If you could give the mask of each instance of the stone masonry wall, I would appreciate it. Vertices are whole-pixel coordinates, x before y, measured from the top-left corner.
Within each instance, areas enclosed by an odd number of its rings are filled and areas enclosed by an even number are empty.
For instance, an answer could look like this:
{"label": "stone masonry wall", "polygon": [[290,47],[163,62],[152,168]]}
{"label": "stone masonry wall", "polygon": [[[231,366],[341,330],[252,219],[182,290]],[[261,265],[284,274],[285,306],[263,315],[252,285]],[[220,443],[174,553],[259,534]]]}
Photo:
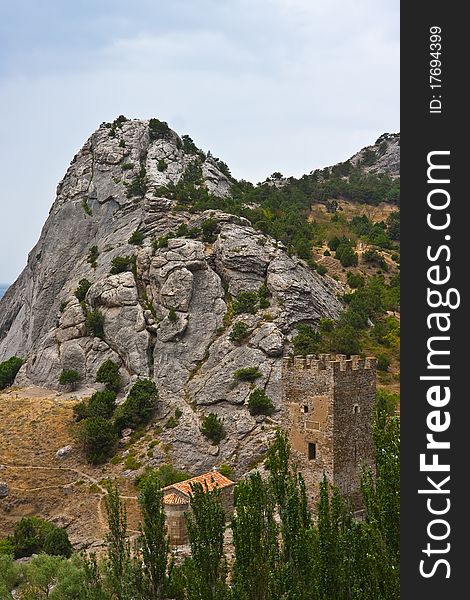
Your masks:
{"label": "stone masonry wall", "polygon": [[369,358],[364,360],[354,356],[352,360],[341,360],[339,364],[334,364],[334,419],[333,428],[334,450],[334,482],[338,487],[341,493],[352,498],[357,506],[359,504],[360,476],[361,467],[367,464],[372,466],[374,461],[374,449],[372,435],[372,424],[376,395],[376,358]]}
{"label": "stone masonry wall", "polygon": [[313,356],[289,358],[284,358],[282,376],[283,399],[286,410],[286,424],[293,452],[293,459],[305,478],[312,502],[316,500],[320,483],[325,473],[329,481],[337,485],[344,494],[351,495],[356,503],[358,498],[360,464],[373,462],[373,450],[371,426],[375,396],[376,359],[372,358],[363,360],[356,356],[348,360],[344,355],[321,355],[317,358]]}

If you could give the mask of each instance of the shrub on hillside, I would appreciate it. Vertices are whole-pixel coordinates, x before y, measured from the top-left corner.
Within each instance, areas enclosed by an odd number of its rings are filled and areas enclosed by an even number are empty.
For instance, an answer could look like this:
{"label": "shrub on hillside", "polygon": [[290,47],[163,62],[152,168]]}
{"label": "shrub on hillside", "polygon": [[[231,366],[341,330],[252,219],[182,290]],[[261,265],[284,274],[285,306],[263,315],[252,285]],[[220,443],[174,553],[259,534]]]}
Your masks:
{"label": "shrub on hillside", "polygon": [[88,406],[87,402],[83,401],[81,401],[74,405],[73,410],[75,421],[78,422],[88,417]]}
{"label": "shrub on hillside", "polygon": [[110,274],[117,274],[128,271],[132,271],[134,264],[134,256],[117,256],[111,260],[111,267]]}
{"label": "shrub on hillside", "polygon": [[67,533],[63,528],[53,526],[46,535],[43,549],[46,554],[53,556],[61,556],[70,557],[72,553],[73,549]]}
{"label": "shrub on hillside", "polygon": [[99,310],[95,309],[96,310],[89,311],[86,316],[85,326],[88,335],[91,335],[95,337],[102,338],[104,337],[104,315]]}
{"label": "shrub on hillside", "polygon": [[258,306],[259,297],[256,292],[241,292],[236,298],[233,303],[234,314],[242,314],[244,313],[255,314]]}
{"label": "shrub on hillside", "polygon": [[204,241],[210,243],[214,242],[216,238],[216,233],[218,226],[218,220],[210,218],[203,221],[201,225],[202,232],[202,236]]}
{"label": "shrub on hillside", "polygon": [[0,365],[0,390],[10,386],[14,383],[15,378],[19,370],[23,364],[24,360],[18,357],[14,356],[3,362]]}
{"label": "shrub on hillside", "polygon": [[236,322],[233,326],[231,331],[229,337],[231,341],[239,342],[245,339],[249,334],[249,328],[245,323],[241,322]]}
{"label": "shrub on hillside", "polygon": [[128,243],[132,245],[142,245],[143,242],[145,238],[144,234],[140,231],[141,230],[136,229],[129,238]]}
{"label": "shrub on hillside", "polygon": [[79,302],[83,302],[85,300],[86,294],[88,290],[91,286],[92,285],[90,281],[86,279],[81,279],[79,282],[78,288],[75,290],[74,294],[79,301]]}
{"label": "shrub on hillside", "polygon": [[144,484],[145,480],[149,473],[155,473],[159,480],[162,488],[175,483],[191,478],[191,474],[185,471],[181,471],[177,469],[171,464],[167,464],[165,463],[155,469],[151,469],[136,480],[136,484],[140,489]]}
{"label": "shrub on hillside", "polygon": [[386,372],[388,371],[390,364],[390,360],[384,355],[382,354],[377,356],[377,368],[379,371]]}
{"label": "shrub on hillside", "polygon": [[159,172],[164,172],[167,168],[168,166],[166,162],[163,158],[162,158],[158,160],[157,164],[157,168]]}
{"label": "shrub on hillside", "polygon": [[23,517],[16,523],[12,540],[15,558],[27,557],[41,552],[45,552],[49,554],[70,557],[72,553],[72,547],[68,538],[66,531],[59,528],[53,524],[37,517]]}
{"label": "shrub on hillside", "polygon": [[361,350],[358,331],[350,325],[343,325],[345,326],[340,326],[335,329],[332,335],[332,346],[331,350],[340,354],[345,354],[349,356],[355,354],[360,354]]}
{"label": "shrub on hillside", "polygon": [[256,388],[250,395],[248,401],[248,407],[250,414],[254,416],[262,414],[266,415],[270,415],[274,410],[274,406],[270,397],[260,388]]}
{"label": "shrub on hillside", "polygon": [[88,403],[87,412],[87,416],[92,418],[95,417],[101,417],[107,419],[111,417],[115,409],[116,393],[108,389],[95,392],[91,397]]}
{"label": "shrub on hillside", "polygon": [[237,380],[247,382],[253,382],[257,379],[262,376],[259,370],[255,367],[246,367],[238,369],[236,372],[235,370],[234,376]]}
{"label": "shrub on hillside", "polygon": [[353,289],[356,289],[360,287],[363,287],[365,281],[363,276],[357,273],[349,272],[347,274],[347,282],[349,286]]}
{"label": "shrub on hillside", "polygon": [[335,256],[340,262],[343,267],[355,266],[358,264],[358,260],[357,256],[350,242],[342,242],[337,248]]}
{"label": "shrub on hillside", "polygon": [[304,324],[299,324],[297,327],[297,335],[293,338],[294,354],[304,356],[317,353],[319,349],[321,341],[321,336],[318,332],[314,330],[312,326]]}
{"label": "shrub on hillside", "polygon": [[222,419],[221,419],[214,413],[209,413],[203,417],[202,424],[200,430],[202,434],[214,444],[216,445],[226,436],[225,430]]}
{"label": "shrub on hillside", "polygon": [[99,253],[98,246],[95,245],[90,248],[86,259],[89,264],[94,268],[96,268],[97,264],[97,260],[99,256]]}
{"label": "shrub on hillside", "polygon": [[102,464],[112,456],[118,437],[113,423],[101,417],[92,417],[82,420],[77,427],[77,438],[82,445],[88,461],[93,464]]}
{"label": "shrub on hillside", "polygon": [[149,119],[149,135],[151,141],[159,139],[169,139],[171,136],[171,130],[166,122],[161,121],[155,118]]}
{"label": "shrub on hillside", "polygon": [[148,379],[144,379],[136,382],[132,387],[124,403],[119,406],[115,412],[115,417],[116,429],[119,431],[127,427],[135,428],[148,423],[156,407],[158,396],[157,388],[154,382]]}
{"label": "shrub on hillside", "polygon": [[217,470],[223,475],[228,478],[231,478],[233,475],[233,471],[232,467],[229,464],[225,463],[221,465],[220,465]]}
{"label": "shrub on hillside", "polygon": [[111,360],[109,359],[102,363],[97,372],[96,377],[97,382],[105,384],[108,389],[113,391],[117,393],[121,388],[122,384],[119,366]]}
{"label": "shrub on hillside", "polygon": [[81,375],[78,371],[71,369],[64,369],[61,373],[59,377],[59,384],[67,387],[72,390],[76,389],[77,386],[81,379]]}
{"label": "shrub on hillside", "polygon": [[147,191],[147,187],[146,172],[145,166],[142,165],[140,168],[139,173],[135,175],[127,187],[126,195],[128,198],[137,197],[135,196],[143,197]]}

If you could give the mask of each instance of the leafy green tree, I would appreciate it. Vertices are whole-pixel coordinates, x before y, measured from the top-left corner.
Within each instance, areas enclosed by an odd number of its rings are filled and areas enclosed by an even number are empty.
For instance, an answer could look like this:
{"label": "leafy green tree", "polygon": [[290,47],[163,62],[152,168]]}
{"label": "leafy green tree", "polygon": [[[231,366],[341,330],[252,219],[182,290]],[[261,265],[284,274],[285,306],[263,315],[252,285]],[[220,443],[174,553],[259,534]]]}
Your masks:
{"label": "leafy green tree", "polygon": [[349,271],[347,274],[347,282],[350,287],[354,289],[365,286],[364,285],[364,277],[360,274]]}
{"label": "leafy green tree", "polygon": [[45,537],[43,549],[46,554],[54,556],[61,556],[69,558],[72,555],[73,549],[67,533],[64,529],[58,527],[54,527],[49,530]]}
{"label": "leafy green tree", "polygon": [[14,546],[11,537],[7,537],[5,538],[0,538],[0,555],[13,555],[14,553]]}
{"label": "leafy green tree", "polygon": [[217,416],[216,414],[212,412],[204,416],[200,430],[202,434],[214,444],[219,444],[226,434],[222,419]]}
{"label": "leafy green tree", "polygon": [[188,600],[222,600],[227,597],[228,589],[226,582],[227,570],[223,544],[224,540],[225,514],[221,500],[220,491],[216,488],[212,490],[205,489],[199,482],[192,486],[191,512],[185,514],[189,541],[191,548],[191,558],[186,561],[186,576]]}
{"label": "leafy green tree", "polygon": [[95,554],[93,554],[83,556],[82,561],[83,577],[81,585],[81,591],[82,595],[79,600],[112,600],[112,590],[108,591],[106,588],[106,582],[102,572],[99,567]]}
{"label": "leafy green tree", "polygon": [[0,597],[3,600],[13,600],[13,596],[11,592],[18,584],[20,580],[20,567],[15,562],[11,554],[2,554],[0,551]]}
{"label": "leafy green tree", "polygon": [[59,377],[59,384],[67,387],[72,390],[75,390],[78,384],[82,378],[81,374],[77,371],[72,369],[64,369],[61,373]]}
{"label": "leafy green tree", "polygon": [[67,557],[71,556],[72,548],[65,531],[46,521],[37,517],[23,517],[16,523],[12,539],[15,558],[20,558],[43,552],[49,552]]}
{"label": "leafy green tree", "polygon": [[320,496],[318,504],[319,569],[320,598],[347,598],[348,578],[346,534],[351,524],[351,516],[340,495],[337,488],[333,488],[330,499],[330,490],[325,475],[320,486]]}
{"label": "leafy green tree", "polygon": [[358,331],[350,325],[345,325],[336,328],[332,335],[332,350],[338,353],[347,355],[360,354],[361,349]]}
{"label": "leafy green tree", "polygon": [[138,542],[138,546],[143,558],[143,579],[147,597],[156,600],[164,600],[164,591],[167,586],[167,571],[169,551],[169,544],[166,529],[165,515],[163,505],[163,495],[159,478],[156,472],[151,472],[143,481],[140,487],[139,502],[143,521],[140,527],[140,536]]}
{"label": "leafy green tree", "polygon": [[23,364],[24,360],[18,357],[14,356],[5,361],[0,364],[0,390],[10,386],[14,383],[15,378],[19,370]]}
{"label": "leafy green tree", "polygon": [[249,475],[238,483],[234,492],[234,501],[235,509],[231,525],[233,533],[234,553],[234,561],[232,577],[232,595],[239,600],[273,600],[277,599],[275,580],[279,557],[278,532],[274,517],[274,511],[275,507],[271,490],[261,477],[260,473],[256,472]]}
{"label": "leafy green tree", "polygon": [[126,427],[136,428],[141,425],[147,424],[155,410],[158,398],[158,394],[156,386],[154,382],[148,379],[143,379],[136,382],[132,387],[124,403],[117,408],[115,414],[115,421],[117,430],[120,431]]}
{"label": "leafy green tree", "polygon": [[308,505],[305,484],[301,476],[292,472],[290,468],[290,448],[286,432],[278,430],[275,438],[269,449],[265,465],[269,472],[269,485],[276,503],[280,521],[280,552],[276,574],[276,598],[283,597],[301,600],[310,600],[315,597],[315,591],[311,586],[317,577],[316,573],[317,565],[315,560],[316,552],[316,533],[313,527]]}
{"label": "leafy green tree", "polygon": [[146,472],[136,480],[136,483],[140,489],[144,484],[148,476],[155,474],[155,477],[159,480],[161,489],[162,488],[178,482],[183,481],[192,477],[190,473],[176,469],[171,463],[164,463],[157,468],[151,469]]}
{"label": "leafy green tree", "polygon": [[118,486],[108,481],[106,485],[107,492],[105,499],[105,506],[109,530],[106,540],[108,546],[105,564],[106,570],[111,588],[118,600],[129,600],[128,592],[130,592],[132,587],[132,570],[131,549],[127,534],[127,517],[125,509],[120,498]]}
{"label": "leafy green tree", "polygon": [[342,242],[336,250],[335,256],[340,262],[343,267],[355,266],[358,264],[358,260],[357,255],[354,250],[350,242]]}
{"label": "leafy green tree", "polygon": [[374,477],[370,469],[366,469],[362,476],[361,487],[366,517],[362,533],[362,547],[358,553],[359,557],[364,557],[364,545],[367,551],[367,557],[373,557],[375,561],[368,561],[363,567],[370,588],[375,587],[378,595],[369,597],[381,597],[392,600],[399,596],[400,536],[400,481],[399,420],[392,412],[397,397],[392,394],[380,391],[377,395],[377,406],[373,430],[376,453],[376,476]]}
{"label": "leafy green tree", "polygon": [[101,417],[105,419],[110,419],[115,409],[116,393],[108,389],[95,392],[91,397],[88,403],[87,412],[87,416],[92,418]]}
{"label": "leafy green tree", "polygon": [[119,365],[109,359],[102,363],[97,372],[96,379],[97,382],[105,384],[108,389],[117,393],[120,391],[122,384]]}
{"label": "leafy green tree", "polygon": [[27,600],[40,600],[53,597],[53,590],[57,583],[61,568],[65,560],[58,556],[50,556],[46,554],[41,554],[34,558],[27,568],[26,573],[26,581],[21,587],[21,598]]}
{"label": "leafy green tree", "polygon": [[251,393],[248,400],[248,408],[251,415],[259,415],[261,414],[268,415],[272,414],[274,410],[274,406],[271,399],[265,392],[265,391],[259,388],[255,388]]}
{"label": "leafy green tree", "polygon": [[93,464],[100,464],[105,462],[112,456],[118,437],[113,423],[101,417],[93,417],[82,420],[77,427],[77,435],[78,439],[82,444],[88,461]]}
{"label": "leafy green tree", "polygon": [[314,330],[312,326],[303,324],[299,324],[297,327],[297,335],[293,338],[294,352],[295,355],[300,355],[304,356],[312,354],[312,355],[316,354],[319,350],[322,339],[321,334]]}

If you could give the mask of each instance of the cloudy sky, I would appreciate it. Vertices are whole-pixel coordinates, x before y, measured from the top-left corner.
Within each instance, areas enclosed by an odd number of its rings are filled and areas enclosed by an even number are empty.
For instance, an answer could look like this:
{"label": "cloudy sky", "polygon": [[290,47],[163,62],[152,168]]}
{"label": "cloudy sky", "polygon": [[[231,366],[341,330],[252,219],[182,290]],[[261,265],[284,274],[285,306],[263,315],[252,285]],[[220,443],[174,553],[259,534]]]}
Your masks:
{"label": "cloudy sky", "polygon": [[27,253],[35,243],[54,197],[56,187],[74,154],[102,121],[111,121],[120,113],[132,118],[159,117],[181,134],[188,133],[202,149],[210,150],[229,164],[234,176],[258,182],[275,171],[298,176],[312,169],[342,161],[386,131],[399,131],[399,0],[166,0],[18,0],[14,2],[0,1],[0,167],[2,171],[0,194],[0,282],[12,282],[25,264]]}

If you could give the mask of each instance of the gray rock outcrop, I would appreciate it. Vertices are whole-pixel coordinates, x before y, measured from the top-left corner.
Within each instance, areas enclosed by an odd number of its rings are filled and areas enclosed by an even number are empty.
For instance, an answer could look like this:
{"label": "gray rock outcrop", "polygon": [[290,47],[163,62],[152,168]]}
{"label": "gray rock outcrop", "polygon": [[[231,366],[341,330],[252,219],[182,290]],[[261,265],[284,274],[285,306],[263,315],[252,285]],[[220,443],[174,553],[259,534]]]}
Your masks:
{"label": "gray rock outcrop", "polygon": [[[177,408],[183,413],[176,427],[164,429],[162,439],[172,451],[167,459],[194,472],[213,467],[215,450],[199,432],[202,414],[213,411],[224,419],[227,434],[217,450],[217,458],[246,469],[266,450],[271,429],[250,415],[245,405],[254,385],[267,391],[277,411],[281,408],[280,373],[282,354],[297,322],[317,324],[322,317],[337,319],[343,307],[337,298],[338,283],[311,270],[303,261],[289,256],[282,244],[253,229],[247,220],[214,210],[197,213],[175,209],[174,188],[191,176],[198,186],[206,187],[212,194],[224,197],[230,194],[231,180],[219,169],[218,160],[185,150],[181,138],[169,129],[162,138],[152,139],[148,121],[126,121],[117,126],[101,126],[77,153],[57,190],[57,196],[36,246],[31,250],[26,268],[0,302],[0,361],[17,354],[26,360],[15,381],[19,385],[35,384],[57,389],[59,375],[63,369],[75,369],[82,375],[82,383],[95,387],[96,371],[107,358],[118,363],[126,386],[139,378],[150,377],[156,381],[160,399],[157,418],[163,421]],[[234,314],[233,303],[244,292],[256,293],[266,284],[269,307],[254,306],[253,314]],[[213,238],[206,242],[200,235],[175,235],[176,229],[184,223],[189,231],[197,231],[208,218],[217,223]],[[253,385],[234,379],[235,370],[255,366],[261,374]],[[239,320],[248,325],[249,335],[239,343],[229,339],[233,327]],[[130,257],[123,271],[110,273],[115,257]],[[74,293],[84,278],[91,284],[81,303]],[[129,245],[130,236],[138,229],[145,236],[141,245]],[[101,320],[101,333],[91,322],[93,316]],[[276,424],[278,411],[269,422]]]}
{"label": "gray rock outcrop", "polygon": [[5,482],[1,482],[0,480],[0,499],[5,498],[9,495],[9,488],[7,483]]}

